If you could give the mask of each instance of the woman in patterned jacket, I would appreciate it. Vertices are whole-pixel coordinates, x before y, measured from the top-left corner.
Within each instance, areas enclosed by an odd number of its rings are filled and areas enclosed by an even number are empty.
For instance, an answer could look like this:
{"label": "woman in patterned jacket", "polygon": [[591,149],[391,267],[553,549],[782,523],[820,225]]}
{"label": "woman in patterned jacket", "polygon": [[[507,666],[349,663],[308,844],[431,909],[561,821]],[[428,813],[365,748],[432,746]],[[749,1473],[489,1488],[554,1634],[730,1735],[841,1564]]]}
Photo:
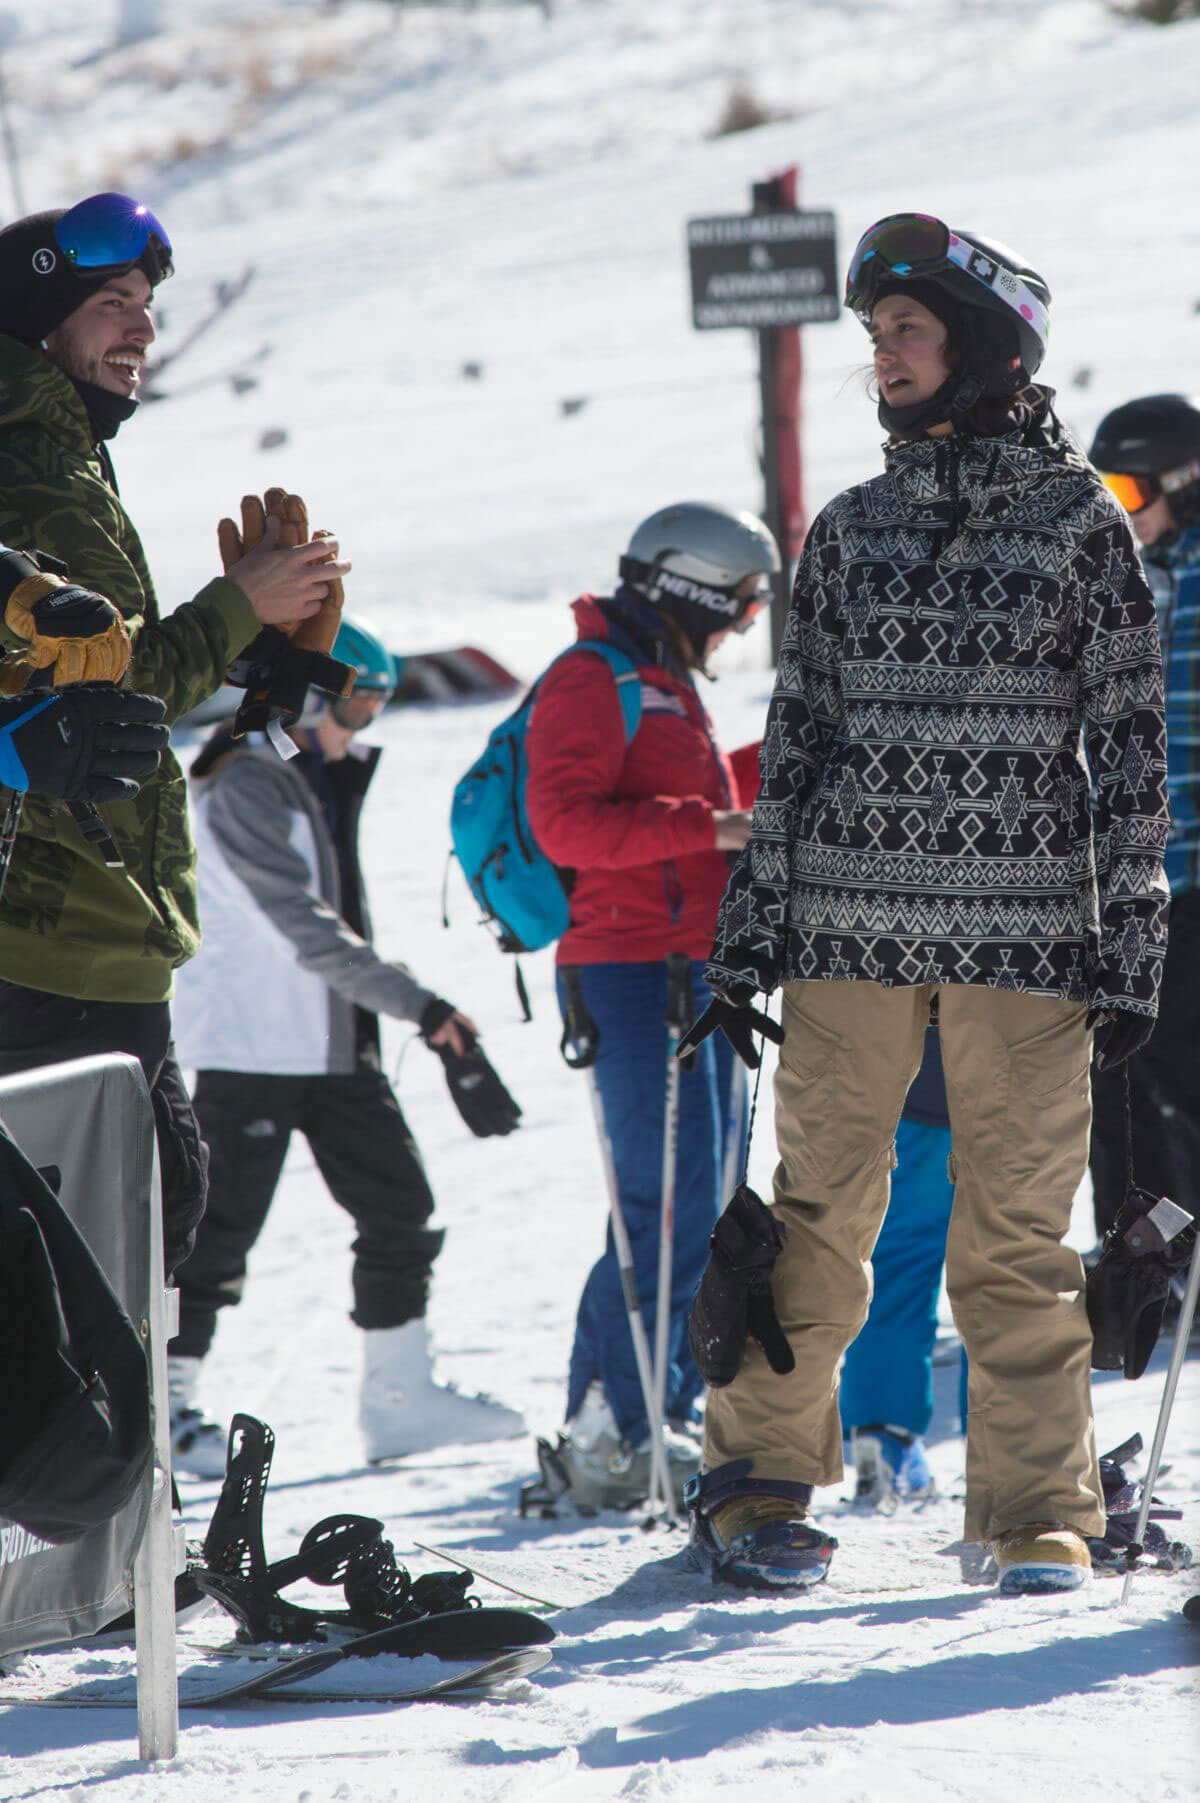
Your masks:
{"label": "woman in patterned jacket", "polygon": [[752,1342],[734,1382],[708,1399],[704,1472],[690,1504],[695,1555],[715,1578],[805,1586],[823,1576],[835,1543],[806,1518],[812,1488],[842,1478],[836,1371],[869,1308],[872,1250],[886,1207],[896,1125],[931,1019],[939,1026],[953,1135],[956,1196],[948,1246],[947,1287],[971,1364],[965,1540],[991,1546],[1004,1592],[1075,1588],[1089,1573],[1087,1538],[1105,1532],[1090,1401],[1090,1339],[1080,1257],[1061,1243],[1088,1156],[1092,1039],[1109,1067],[1145,1041],[1155,1020],[1166,924],[1163,696],[1154,609],[1125,516],[1052,412],[1052,391],[1034,384],[1048,333],[1048,285],[1009,250],[921,214],[883,219],[862,237],[850,265],[846,301],[869,331],[886,442],[884,473],[837,496],[814,521],[799,567],[761,754],[761,787],[749,843],[729,880],[706,978],[718,998],[692,1037],[723,1027],[744,1044],[762,1018],[749,1003],[783,983],[775,1218],[785,1231],[772,1288],[797,1369],[778,1377]]}

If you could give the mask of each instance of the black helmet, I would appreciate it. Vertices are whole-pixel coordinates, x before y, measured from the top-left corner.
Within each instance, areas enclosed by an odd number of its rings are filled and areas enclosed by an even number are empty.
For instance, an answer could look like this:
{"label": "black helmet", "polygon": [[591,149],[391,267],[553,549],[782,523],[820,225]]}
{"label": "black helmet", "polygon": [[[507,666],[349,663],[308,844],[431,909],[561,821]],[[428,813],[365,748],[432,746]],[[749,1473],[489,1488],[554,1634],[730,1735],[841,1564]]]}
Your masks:
{"label": "black helmet", "polygon": [[[770,598],[770,577],[782,568],[777,542],[765,523],[754,514],[705,503],[683,502],[660,509],[638,525],[618,566],[622,582],[673,618],[685,634],[697,657],[702,660],[708,636],[723,629],[745,630]],[[756,592],[748,597],[737,593],[750,575],[762,578]]]}
{"label": "black helmet", "polygon": [[[971,231],[951,229],[934,216],[913,213],[892,215],[875,223],[861,238],[848,265],[845,304],[867,325],[876,301],[883,293],[901,291],[911,282],[917,298],[931,285],[949,298],[952,313],[951,342],[958,355],[951,383],[935,397],[944,416],[961,416],[983,395],[1004,398],[1027,386],[1042,365],[1049,333],[1050,290],[1044,278],[1010,248]],[[932,404],[916,403],[923,411]]]}
{"label": "black helmet", "polygon": [[1137,398],[1109,412],[1099,423],[1088,457],[1121,503],[1131,513],[1151,504],[1160,494],[1167,497],[1173,519],[1179,527],[1200,524],[1200,402],[1180,394],[1161,394]]}

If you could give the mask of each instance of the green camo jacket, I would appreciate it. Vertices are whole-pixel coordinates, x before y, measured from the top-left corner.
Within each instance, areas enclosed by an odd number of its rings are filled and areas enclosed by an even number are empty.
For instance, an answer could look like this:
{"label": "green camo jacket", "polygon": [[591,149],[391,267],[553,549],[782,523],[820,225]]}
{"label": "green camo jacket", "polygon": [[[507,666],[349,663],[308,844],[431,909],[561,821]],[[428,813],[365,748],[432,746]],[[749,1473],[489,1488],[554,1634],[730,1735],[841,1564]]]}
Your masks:
{"label": "green camo jacket", "polygon": [[[173,969],[195,953],[199,942],[194,856],[182,771],[170,752],[133,801],[105,805],[103,815],[127,867],[112,871],[78,831],[66,805],[28,794],[0,908],[0,978],[82,1000],[156,1002],[170,998]],[[65,562],[73,579],[106,596],[124,614],[134,646],[127,686],[162,698],[170,723],[216,690],[230,659],[254,637],[258,624],[243,590],[223,577],[162,620],[139,537],[101,468],[86,411],[72,383],[45,355],[0,335],[0,544],[47,553]],[[22,644],[0,620],[0,649],[8,652]]]}

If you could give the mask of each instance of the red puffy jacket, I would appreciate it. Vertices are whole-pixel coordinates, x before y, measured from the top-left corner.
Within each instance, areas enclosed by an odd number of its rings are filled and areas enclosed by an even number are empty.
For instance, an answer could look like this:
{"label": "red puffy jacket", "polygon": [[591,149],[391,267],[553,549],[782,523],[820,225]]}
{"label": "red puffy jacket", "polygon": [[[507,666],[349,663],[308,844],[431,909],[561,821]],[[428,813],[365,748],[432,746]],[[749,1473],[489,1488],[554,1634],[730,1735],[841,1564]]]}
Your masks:
{"label": "red puffy jacket", "polygon": [[[679,951],[695,959],[707,958],[728,873],[727,854],[714,848],[713,811],[752,805],[758,784],[757,744],[744,746],[730,757],[716,747],[710,721],[691,682],[651,663],[642,664],[642,720],[627,746],[621,708],[611,670],[599,657],[562,658],[542,679],[525,737],[528,765],[526,803],[532,828],[547,857],[576,873],[570,901],[570,926],[558,944],[559,964],[653,961]],[[591,596],[573,603],[580,641],[610,637],[608,623]]]}

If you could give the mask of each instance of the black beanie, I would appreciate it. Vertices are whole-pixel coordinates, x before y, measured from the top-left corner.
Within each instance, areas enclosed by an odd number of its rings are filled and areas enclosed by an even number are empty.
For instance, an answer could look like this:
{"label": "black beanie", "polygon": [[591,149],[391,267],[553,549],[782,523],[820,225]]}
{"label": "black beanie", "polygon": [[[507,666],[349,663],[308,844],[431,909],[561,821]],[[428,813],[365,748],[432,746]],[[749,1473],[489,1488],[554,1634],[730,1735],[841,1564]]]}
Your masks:
{"label": "black beanie", "polygon": [[0,332],[35,348],[86,300],[94,289],[104,284],[110,271],[78,271],[59,248],[52,230],[66,209],[54,209],[26,216],[0,230]]}

